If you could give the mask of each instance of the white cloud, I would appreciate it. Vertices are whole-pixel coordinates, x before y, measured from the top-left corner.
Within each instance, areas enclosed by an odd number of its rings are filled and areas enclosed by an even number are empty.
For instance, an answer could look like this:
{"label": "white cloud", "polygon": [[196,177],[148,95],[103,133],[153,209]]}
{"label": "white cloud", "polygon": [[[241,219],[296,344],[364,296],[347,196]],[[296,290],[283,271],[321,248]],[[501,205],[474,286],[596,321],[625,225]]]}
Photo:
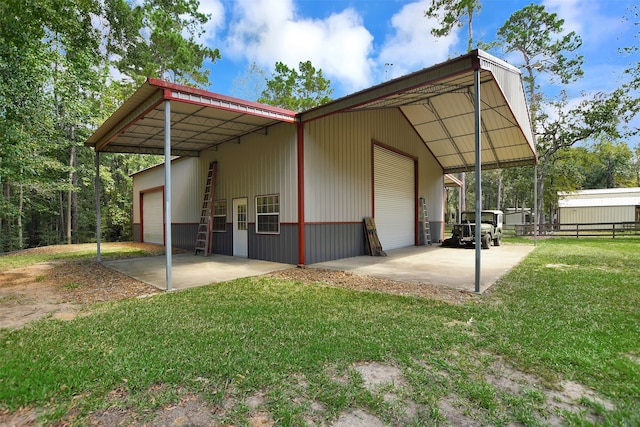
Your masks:
{"label": "white cloud", "polygon": [[227,48],[223,51],[227,56],[245,59],[271,69],[277,60],[297,69],[298,62],[310,60],[316,68],[322,69],[326,77],[350,90],[360,89],[371,85],[373,64],[369,57],[372,50],[373,35],[363,26],[361,17],[354,9],[346,9],[339,13],[335,13],[323,19],[309,19],[296,16],[296,11],[292,0],[240,0],[236,2],[232,21],[229,25]]}
{"label": "white cloud", "polygon": [[379,59],[380,64],[388,63],[393,64],[389,77],[397,77],[447,60],[452,49],[458,41],[459,28],[454,28],[449,36],[437,38],[431,34],[431,29],[438,25],[438,20],[434,18],[426,18],[423,13],[431,5],[429,0],[406,4],[402,9],[391,18],[391,23],[395,33],[386,40],[380,52]]}
{"label": "white cloud", "polygon": [[567,33],[573,31],[582,38],[584,43],[592,46],[599,45],[620,30],[622,20],[622,16],[608,16],[605,11],[601,10],[602,3],[591,0],[544,0],[543,3],[548,12],[556,13],[560,19],[564,19],[564,29]]}
{"label": "white cloud", "polygon": [[225,22],[225,10],[221,0],[201,0],[199,8],[198,7],[199,12],[203,13],[209,16],[209,21],[204,26],[204,34],[201,36],[200,41],[210,46],[217,41],[218,31],[224,28]]}

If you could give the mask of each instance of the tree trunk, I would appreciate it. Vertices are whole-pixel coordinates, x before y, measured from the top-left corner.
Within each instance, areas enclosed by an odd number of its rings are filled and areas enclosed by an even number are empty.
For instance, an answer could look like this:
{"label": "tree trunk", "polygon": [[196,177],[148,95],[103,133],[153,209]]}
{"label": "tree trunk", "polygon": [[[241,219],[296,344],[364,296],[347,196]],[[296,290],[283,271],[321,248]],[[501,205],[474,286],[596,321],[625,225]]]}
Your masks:
{"label": "tree trunk", "polygon": [[[12,220],[11,215],[8,215],[6,219],[6,224],[7,228],[6,237],[8,244],[8,249],[11,250],[13,249],[12,240]],[[4,183],[4,196],[8,203],[10,203],[11,192],[11,188],[9,183]]]}
{"label": "tree trunk", "polygon": [[24,192],[23,189],[23,184],[19,184],[19,205],[17,222],[18,230],[18,249],[23,249],[24,245],[23,240],[23,229],[22,225],[23,205]]}
{"label": "tree trunk", "polygon": [[69,174],[69,188],[67,198],[67,222],[66,226],[67,234],[67,244],[72,244],[72,237],[75,236],[75,232],[77,228],[77,198],[75,189],[77,184],[76,161],[75,131],[75,127],[71,125],[70,134],[70,138],[72,142],[69,164],[70,169]]}
{"label": "tree trunk", "polygon": [[65,240],[66,235],[66,230],[65,223],[66,219],[64,205],[64,193],[62,190],[58,192],[59,214],[56,222],[58,243]]}
{"label": "tree trunk", "polygon": [[503,178],[502,171],[499,171],[498,176],[498,181],[497,200],[497,204],[496,206],[498,210],[502,210],[502,203],[503,183]]}
{"label": "tree trunk", "polygon": [[547,174],[548,162],[550,161],[550,157],[546,156],[543,156],[543,162],[541,162],[541,167],[538,169],[539,171],[537,179],[537,198],[536,215],[537,213],[536,221],[538,225],[544,224],[544,198],[545,178]]}

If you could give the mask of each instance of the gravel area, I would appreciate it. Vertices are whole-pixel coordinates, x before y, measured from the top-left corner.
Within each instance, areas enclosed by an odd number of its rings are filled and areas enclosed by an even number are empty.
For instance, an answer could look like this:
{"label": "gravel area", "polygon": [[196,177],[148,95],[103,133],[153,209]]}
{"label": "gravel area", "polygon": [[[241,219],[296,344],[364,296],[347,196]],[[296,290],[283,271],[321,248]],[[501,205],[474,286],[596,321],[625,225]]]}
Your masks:
{"label": "gravel area", "polygon": [[309,283],[316,283],[336,287],[362,291],[380,292],[399,295],[409,295],[432,299],[454,304],[460,304],[476,296],[471,293],[426,283],[404,282],[369,276],[360,275],[348,272],[313,268],[293,268],[272,273],[268,276]]}
{"label": "gravel area", "polygon": [[[72,319],[88,304],[136,297],[161,292],[156,288],[99,264],[95,260],[84,259],[80,260],[60,260],[41,263],[0,272],[0,328],[19,328],[34,320],[49,316],[58,319]],[[293,268],[268,274],[271,277],[362,291],[382,292],[400,295],[410,295],[458,304],[474,298],[473,294],[426,283],[410,283],[354,274],[347,272],[313,268]],[[60,253],[70,253],[95,249],[94,243],[84,245],[60,245],[29,249],[3,256],[10,257],[41,253],[53,254]],[[141,249],[151,255],[160,255],[164,253],[164,247],[140,243],[104,243],[103,249],[134,248]]]}

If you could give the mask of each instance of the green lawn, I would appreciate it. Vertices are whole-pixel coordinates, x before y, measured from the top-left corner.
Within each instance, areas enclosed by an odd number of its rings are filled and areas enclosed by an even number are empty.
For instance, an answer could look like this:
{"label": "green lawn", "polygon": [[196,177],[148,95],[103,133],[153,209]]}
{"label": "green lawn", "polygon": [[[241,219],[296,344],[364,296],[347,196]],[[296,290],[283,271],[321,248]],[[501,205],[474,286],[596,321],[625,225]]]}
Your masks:
{"label": "green lawn", "polygon": [[[257,393],[265,397],[261,407],[277,425],[331,424],[344,409],[360,408],[391,425],[448,425],[443,400],[453,404],[460,413],[485,425],[546,425],[558,420],[567,425],[640,425],[640,240],[565,239],[541,241],[535,251],[488,293],[459,306],[424,299],[355,291],[263,278],[245,279],[178,292],[92,307],[90,315],[70,321],[43,320],[17,331],[0,331],[0,412],[27,406],[44,408],[41,420],[45,424],[63,417],[81,425],[94,413],[114,406],[114,390],[122,395],[116,404],[133,412],[139,421],[190,392],[210,404],[222,408],[217,421],[245,425],[252,410],[242,400]],[[369,390],[352,367],[365,361],[400,367],[406,381],[393,402],[385,398],[385,390]],[[583,386],[593,398],[582,398],[567,410],[553,392],[567,382]],[[495,381],[497,366],[507,369],[519,385]],[[408,401],[416,408],[402,415]]]}
{"label": "green lawn", "polygon": [[[87,259],[96,257],[97,252],[95,244],[82,244],[78,245],[61,245],[46,247],[28,249],[23,251],[0,255],[0,272],[11,269],[31,265],[36,263],[59,260]],[[101,255],[104,259],[108,259],[157,255],[164,252],[160,249],[155,249],[154,253],[148,250],[125,244],[111,243],[104,243],[101,248]]]}

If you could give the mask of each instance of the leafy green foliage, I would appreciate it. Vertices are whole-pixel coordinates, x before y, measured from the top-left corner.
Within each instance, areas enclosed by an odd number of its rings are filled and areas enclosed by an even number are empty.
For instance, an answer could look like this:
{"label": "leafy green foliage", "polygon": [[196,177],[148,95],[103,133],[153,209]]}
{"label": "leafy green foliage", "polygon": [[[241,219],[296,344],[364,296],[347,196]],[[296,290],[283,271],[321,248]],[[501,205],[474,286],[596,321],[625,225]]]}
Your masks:
{"label": "leafy green foliage", "polygon": [[[92,130],[115,110],[132,91],[137,78],[172,76],[175,81],[192,84],[208,84],[207,72],[202,71],[203,61],[218,59],[219,51],[201,45],[197,40],[208,17],[198,12],[198,0],[165,1],[147,0],[138,7],[125,0],[58,0],[52,1],[24,0],[6,0],[0,4],[0,251],[66,242],[95,240],[94,153],[83,145]],[[129,174],[157,162],[157,157],[103,156],[101,173],[111,180],[103,191],[108,208],[103,214],[107,238],[112,239],[131,239],[130,213],[131,209]],[[114,65],[120,66],[122,72],[133,78],[129,83],[110,82],[108,76]]]}
{"label": "leafy green foliage", "polygon": [[[114,21],[126,24],[123,33],[119,33],[110,43],[110,48],[121,57],[116,63],[119,70],[139,81],[149,77],[169,79],[178,83],[185,84],[208,85],[208,70],[203,69],[203,65],[206,60],[214,61],[220,58],[220,50],[207,47],[198,42],[197,38],[203,35],[202,25],[208,23],[209,17],[198,11],[199,0],[145,0],[142,5],[130,8],[129,3],[122,0],[111,0]],[[126,44],[119,44],[125,39]]]}
{"label": "leafy green foliage", "polygon": [[544,5],[531,4],[513,13],[503,26],[497,30],[497,39],[493,42],[482,46],[488,49],[497,49],[505,53],[518,53],[523,61],[517,66],[525,70],[524,80],[527,85],[533,124],[537,123],[536,115],[541,99],[537,96],[539,88],[536,82],[536,76],[540,73],[544,73],[563,84],[568,84],[582,77],[584,73],[582,69],[584,58],[580,55],[569,56],[583,44],[581,38],[574,32],[564,33],[564,20],[559,18],[557,14],[547,12]]}
{"label": "leafy green foliage", "polygon": [[333,91],[330,80],[325,79],[321,70],[314,67],[310,61],[300,62],[298,69],[291,69],[285,64],[281,62],[277,62],[275,66],[275,71],[271,79],[267,80],[266,88],[258,100],[260,102],[294,111],[303,111],[331,101],[330,95]]}
{"label": "leafy green foliage", "polygon": [[430,6],[425,12],[425,17],[440,18],[440,27],[432,28],[431,33],[437,37],[448,36],[455,27],[461,27],[463,24],[463,20],[466,16],[466,22],[468,29],[468,40],[467,51],[473,50],[473,33],[472,28],[473,16],[481,10],[481,4],[479,0],[432,0]]}

